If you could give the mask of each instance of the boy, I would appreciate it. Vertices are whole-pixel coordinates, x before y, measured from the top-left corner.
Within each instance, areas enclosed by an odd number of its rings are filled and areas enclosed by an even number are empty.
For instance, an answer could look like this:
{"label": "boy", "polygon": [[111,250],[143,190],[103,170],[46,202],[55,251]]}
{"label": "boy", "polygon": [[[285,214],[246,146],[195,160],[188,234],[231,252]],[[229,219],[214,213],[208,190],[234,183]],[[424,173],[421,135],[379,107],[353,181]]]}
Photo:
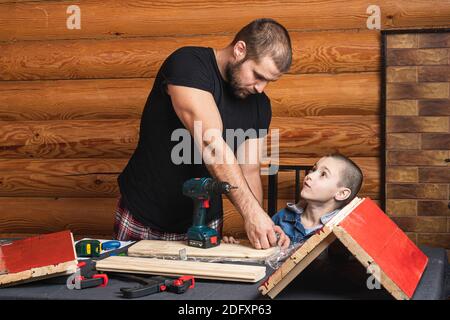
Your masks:
{"label": "boy", "polygon": [[[325,224],[356,196],[362,186],[363,176],[361,169],[350,159],[340,154],[331,154],[321,158],[306,175],[301,192],[301,196],[302,200],[296,204],[288,203],[286,207],[275,214],[272,219],[276,225],[280,227],[289,238],[292,243],[296,244],[304,241],[312,235]],[[232,237],[224,237],[223,241],[226,243],[236,243],[237,241]]]}

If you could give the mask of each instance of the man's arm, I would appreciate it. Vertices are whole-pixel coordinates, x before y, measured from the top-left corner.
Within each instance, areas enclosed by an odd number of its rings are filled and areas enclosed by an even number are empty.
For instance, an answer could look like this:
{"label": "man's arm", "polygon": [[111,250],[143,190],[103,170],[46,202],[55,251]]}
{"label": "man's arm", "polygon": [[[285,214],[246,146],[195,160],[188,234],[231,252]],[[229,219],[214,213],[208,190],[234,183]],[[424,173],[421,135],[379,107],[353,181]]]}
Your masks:
{"label": "man's arm", "polygon": [[[167,91],[171,98],[174,109],[178,117],[194,138],[194,140],[200,150],[207,149],[215,152],[202,152],[203,159],[208,169],[213,176],[220,180],[225,181],[238,188],[231,191],[228,196],[236,208],[243,217],[245,222],[245,227],[249,240],[256,249],[265,248],[276,245],[277,241],[272,221],[253,194],[248,186],[241,169],[232,151],[222,137],[222,130],[223,126],[219,111],[213,97],[209,92],[193,88],[173,85],[168,85]],[[194,132],[194,121],[201,121],[202,132]],[[207,131],[207,135],[203,134]],[[227,160],[225,163],[223,159]]]}
{"label": "man's arm", "polygon": [[244,176],[253,194],[258,202],[262,206],[263,204],[263,189],[260,172],[261,160],[261,155],[260,146],[262,146],[266,138],[261,138],[259,139],[248,139],[238,147],[237,154],[238,160]]}
{"label": "man's arm", "polygon": [[[262,152],[261,148],[265,145],[267,138],[267,137],[256,139],[248,139],[240,145],[237,151],[237,155],[239,163],[245,178],[253,194],[261,206],[263,206],[263,189],[260,171],[261,166]],[[278,245],[286,249],[290,244],[290,240],[279,225],[274,225],[274,231],[278,234],[279,238]],[[230,236],[230,243],[234,243],[234,239]],[[274,224],[279,224],[276,219]]]}

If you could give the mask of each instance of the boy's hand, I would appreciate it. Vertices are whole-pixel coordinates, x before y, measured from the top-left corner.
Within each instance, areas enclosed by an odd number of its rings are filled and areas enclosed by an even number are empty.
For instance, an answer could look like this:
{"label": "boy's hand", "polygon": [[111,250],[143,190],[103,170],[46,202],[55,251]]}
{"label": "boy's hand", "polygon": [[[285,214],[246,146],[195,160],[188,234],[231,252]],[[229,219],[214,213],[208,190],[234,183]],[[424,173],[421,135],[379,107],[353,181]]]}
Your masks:
{"label": "boy's hand", "polygon": [[288,248],[290,244],[290,239],[284,232],[279,225],[275,225],[274,228],[275,233],[279,236],[278,245],[279,246],[284,249]]}
{"label": "boy's hand", "polygon": [[235,237],[229,236],[223,236],[222,240],[224,243],[233,244],[238,244],[241,243],[237,240],[233,238]]}

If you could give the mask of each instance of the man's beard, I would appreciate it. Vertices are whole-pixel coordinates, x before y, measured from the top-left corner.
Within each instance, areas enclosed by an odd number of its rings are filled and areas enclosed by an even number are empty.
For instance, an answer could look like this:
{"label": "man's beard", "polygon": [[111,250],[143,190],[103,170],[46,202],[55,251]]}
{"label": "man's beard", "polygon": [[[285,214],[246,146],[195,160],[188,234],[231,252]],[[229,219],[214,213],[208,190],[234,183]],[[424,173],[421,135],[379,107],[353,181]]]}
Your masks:
{"label": "man's beard", "polygon": [[242,64],[245,61],[242,61],[237,63],[233,64],[231,62],[226,65],[225,71],[228,83],[231,89],[233,94],[238,98],[243,99],[247,97],[247,96],[251,94],[248,90],[243,87],[239,79],[238,74]]}

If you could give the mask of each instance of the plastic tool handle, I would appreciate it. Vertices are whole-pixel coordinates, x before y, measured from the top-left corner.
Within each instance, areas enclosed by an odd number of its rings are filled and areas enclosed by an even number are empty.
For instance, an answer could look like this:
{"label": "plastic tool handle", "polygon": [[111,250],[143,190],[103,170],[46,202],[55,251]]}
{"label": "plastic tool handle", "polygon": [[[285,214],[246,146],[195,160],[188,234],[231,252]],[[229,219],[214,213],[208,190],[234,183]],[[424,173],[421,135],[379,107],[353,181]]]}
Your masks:
{"label": "plastic tool handle", "polygon": [[103,251],[115,249],[120,248],[121,245],[119,241],[115,240],[111,240],[111,241],[102,242],[101,247]]}

